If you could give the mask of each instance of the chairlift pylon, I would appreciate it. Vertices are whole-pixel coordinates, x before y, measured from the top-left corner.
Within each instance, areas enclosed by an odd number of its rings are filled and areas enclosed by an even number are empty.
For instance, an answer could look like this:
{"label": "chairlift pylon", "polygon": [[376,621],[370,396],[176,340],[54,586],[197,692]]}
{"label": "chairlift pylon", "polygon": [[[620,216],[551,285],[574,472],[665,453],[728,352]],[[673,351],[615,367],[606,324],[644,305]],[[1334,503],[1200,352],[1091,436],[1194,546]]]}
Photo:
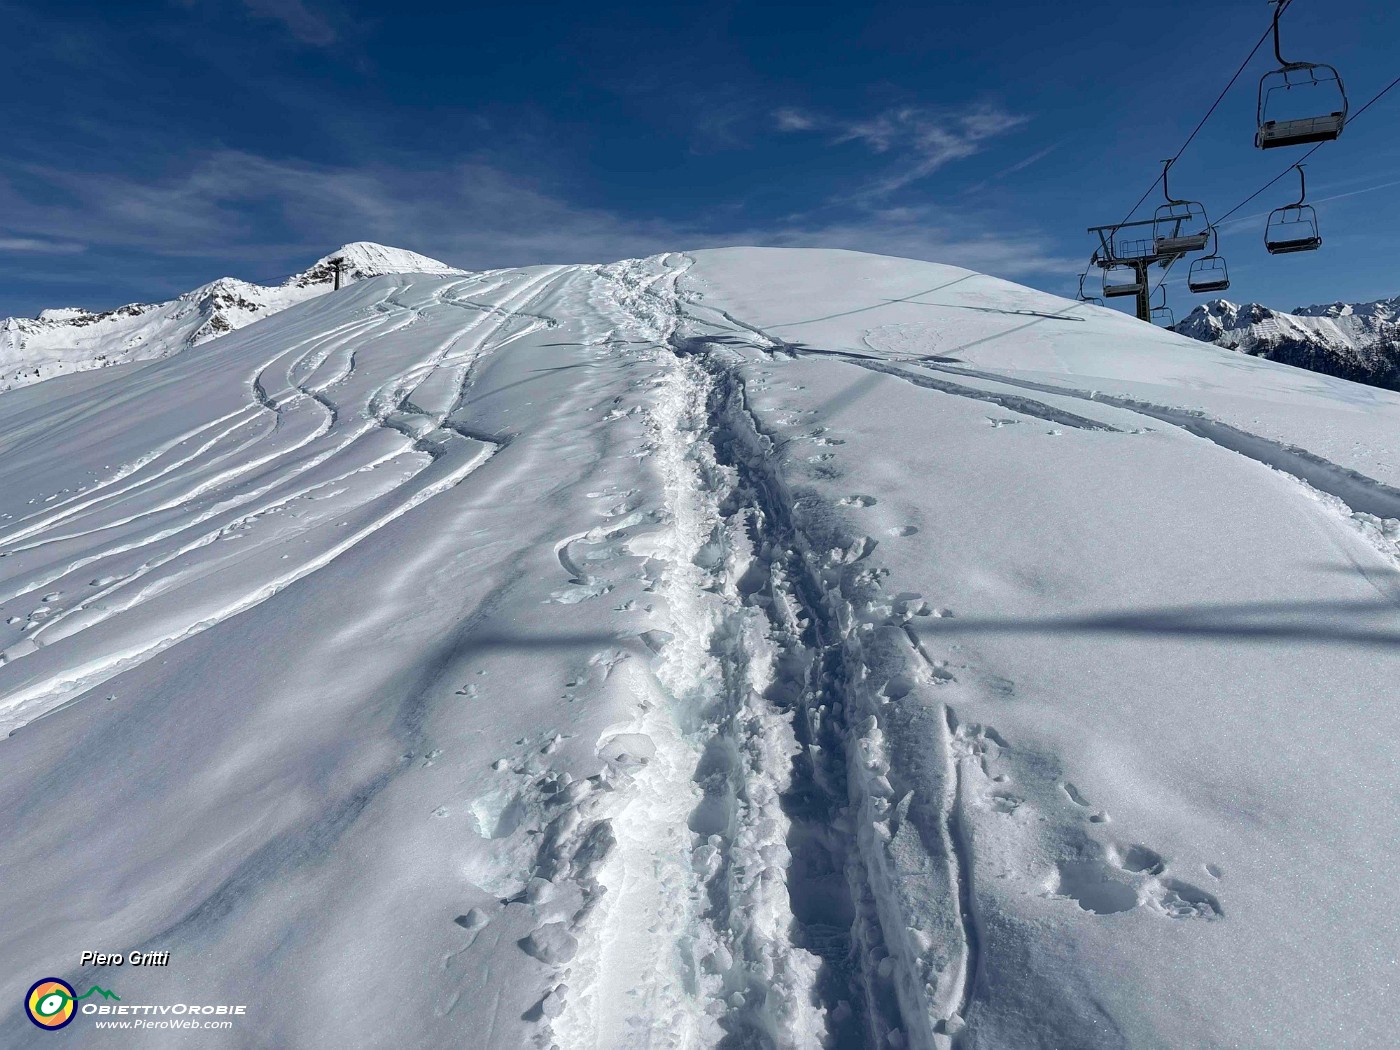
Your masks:
{"label": "chairlift pylon", "polygon": [[1269,215],[1265,235],[1265,245],[1270,254],[1286,254],[1316,250],[1321,246],[1322,242],[1315,209],[1305,203],[1306,193],[1305,175],[1301,164],[1294,165],[1300,176],[1300,196],[1296,202],[1273,210]]}
{"label": "chairlift pylon", "polygon": [[[1289,62],[1281,54],[1279,19],[1289,0],[1271,0],[1275,5],[1273,20],[1274,52],[1280,68],[1261,77],[1258,97],[1256,147],[1266,149],[1330,141],[1337,139],[1345,127],[1349,105],[1343,81],[1335,67],[1323,63]],[[1287,103],[1296,103],[1300,98],[1306,100],[1306,105],[1296,109]]]}
{"label": "chairlift pylon", "polygon": [[1173,198],[1169,191],[1168,174],[1174,160],[1166,160],[1164,164],[1162,182],[1166,203],[1158,207],[1155,213],[1153,227],[1154,252],[1160,256],[1176,256],[1204,249],[1210,237],[1210,225],[1203,205],[1199,202]]}
{"label": "chairlift pylon", "polygon": [[1228,268],[1224,259],[1219,254],[1218,230],[1212,226],[1211,231],[1213,242],[1212,249],[1209,254],[1193,262],[1188,273],[1188,289],[1195,294],[1207,294],[1225,291],[1230,287]]}

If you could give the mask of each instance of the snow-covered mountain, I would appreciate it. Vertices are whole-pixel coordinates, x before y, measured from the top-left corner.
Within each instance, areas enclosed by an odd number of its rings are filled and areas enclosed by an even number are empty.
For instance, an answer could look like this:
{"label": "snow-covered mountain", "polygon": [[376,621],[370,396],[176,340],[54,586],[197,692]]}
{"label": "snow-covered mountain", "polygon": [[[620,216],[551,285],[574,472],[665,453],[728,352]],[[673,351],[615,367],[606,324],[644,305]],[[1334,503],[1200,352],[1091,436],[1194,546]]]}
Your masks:
{"label": "snow-covered mountain", "polygon": [[1256,356],[1371,385],[1400,390],[1400,297],[1364,304],[1339,303],[1299,308],[1288,314],[1256,304],[1239,305],[1216,299],[1198,307],[1174,327],[1178,333]]}
{"label": "snow-covered mountain", "polygon": [[367,242],[353,242],[275,286],[263,286],[225,276],[164,303],[131,304],[100,312],[74,307],[44,310],[35,318],[0,318],[0,393],[58,375],[111,365],[160,358],[197,346],[332,289],[334,278],[333,259],[341,260],[344,283],[392,273],[450,274],[460,272],[441,262],[410,251]]}
{"label": "snow-covered mountain", "polygon": [[[222,337],[215,351],[60,377],[0,396],[0,735],[0,1047],[53,1049],[22,1007],[33,982],[56,975],[89,997],[59,1039],[72,1047],[559,1050],[952,1050],[1389,1048],[1400,1021],[1394,954],[1400,919],[1400,628],[1400,395],[1260,360],[954,266],[823,250],[724,249],[597,265],[373,277]],[[169,1004],[242,1004],[228,1031],[160,1030]],[[169,952],[167,967],[83,965],[81,952]],[[100,1021],[150,1024],[123,1038]]]}

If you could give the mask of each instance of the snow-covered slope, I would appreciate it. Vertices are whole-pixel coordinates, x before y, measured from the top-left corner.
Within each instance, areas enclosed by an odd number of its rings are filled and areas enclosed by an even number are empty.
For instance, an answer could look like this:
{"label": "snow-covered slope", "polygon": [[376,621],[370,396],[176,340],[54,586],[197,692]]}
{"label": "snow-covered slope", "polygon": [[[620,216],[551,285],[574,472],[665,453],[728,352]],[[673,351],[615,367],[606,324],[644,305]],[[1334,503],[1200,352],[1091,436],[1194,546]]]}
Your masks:
{"label": "snow-covered slope", "polygon": [[[830,251],[727,249],[597,266],[379,277],[296,306],[194,354],[56,379],[0,397],[0,721],[0,946],[7,961],[0,1045],[50,1046],[19,1005],[41,976],[113,990],[124,1004],[245,1004],[229,1031],[112,1033],[81,1012],[63,1035],[71,1046],[618,1048],[638,1047],[1249,1048],[1390,1046],[1400,1015],[1396,977],[1400,676],[1400,395],[1287,368],[954,267]],[[80,966],[83,950],[170,952],[161,968]]]}
{"label": "snow-covered slope", "polygon": [[1400,297],[1359,305],[1339,303],[1295,309],[1290,315],[1255,304],[1239,305],[1217,299],[1198,307],[1174,327],[1178,333],[1253,355],[1368,384],[1400,391]]}
{"label": "snow-covered slope", "polygon": [[157,359],[200,345],[333,288],[333,259],[341,259],[344,283],[392,273],[451,274],[461,271],[414,252],[367,242],[350,243],[276,286],[263,286],[227,277],[209,283],[166,303],[132,304],[98,313],[75,307],[43,310],[37,318],[0,318],[0,393],[58,375],[133,361]]}

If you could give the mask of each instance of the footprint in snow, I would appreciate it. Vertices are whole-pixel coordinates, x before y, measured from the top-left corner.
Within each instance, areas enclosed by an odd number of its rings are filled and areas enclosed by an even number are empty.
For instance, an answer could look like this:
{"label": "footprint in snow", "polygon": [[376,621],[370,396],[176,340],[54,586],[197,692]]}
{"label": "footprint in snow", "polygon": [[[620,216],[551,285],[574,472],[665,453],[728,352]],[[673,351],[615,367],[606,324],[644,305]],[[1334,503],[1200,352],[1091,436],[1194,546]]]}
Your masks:
{"label": "footprint in snow", "polygon": [[625,772],[634,772],[649,763],[656,755],[656,745],[648,735],[636,733],[618,733],[599,740],[596,751],[597,756],[611,766]]}
{"label": "footprint in snow", "polygon": [[1146,904],[1169,918],[1180,919],[1199,918],[1211,920],[1223,917],[1223,911],[1215,896],[1182,880],[1166,876],[1166,863],[1156,851],[1141,845],[1132,845],[1120,854],[1111,848],[1107,862],[1078,860],[1060,862],[1056,868],[1052,896],[1075,901],[1082,910],[1099,915],[1115,914]]}
{"label": "footprint in snow", "polygon": [[1121,878],[1108,866],[1097,862],[1067,861],[1057,864],[1054,884],[1051,890],[1052,896],[1075,901],[1082,910],[1099,915],[1115,914],[1133,909],[1140,903],[1138,890],[1132,883]]}
{"label": "footprint in snow", "polygon": [[[1084,809],[1091,809],[1092,805],[1072,783],[1066,781],[1061,785],[1062,789],[1074,804]],[[1094,812],[1088,818],[1091,823],[1107,823],[1110,817],[1104,812]]]}
{"label": "footprint in snow", "polygon": [[994,792],[990,797],[990,804],[997,813],[1012,814],[1024,803],[1024,799],[1007,792]]}
{"label": "footprint in snow", "polygon": [[1149,875],[1159,875],[1165,872],[1165,863],[1161,855],[1148,847],[1138,844],[1134,844],[1122,852],[1118,859],[1118,866],[1126,871],[1134,873],[1145,873]]}
{"label": "footprint in snow", "polygon": [[1223,912],[1217,898],[1196,886],[1174,878],[1164,878],[1157,883],[1151,896],[1154,905],[1169,917],[1179,919],[1200,918],[1210,920],[1223,917]]}
{"label": "footprint in snow", "polygon": [[1134,844],[1124,848],[1109,847],[1104,859],[1063,861],[1057,864],[1049,896],[1073,901],[1084,911],[1099,915],[1115,914],[1145,905],[1169,918],[1178,919],[1198,918],[1212,920],[1223,917],[1223,911],[1217,898],[1199,887],[1167,875],[1167,863],[1160,853],[1142,844]]}
{"label": "footprint in snow", "polygon": [[453,921],[459,926],[469,931],[478,931],[488,925],[490,920],[486,913],[481,908],[472,908],[466,914],[457,916]]}

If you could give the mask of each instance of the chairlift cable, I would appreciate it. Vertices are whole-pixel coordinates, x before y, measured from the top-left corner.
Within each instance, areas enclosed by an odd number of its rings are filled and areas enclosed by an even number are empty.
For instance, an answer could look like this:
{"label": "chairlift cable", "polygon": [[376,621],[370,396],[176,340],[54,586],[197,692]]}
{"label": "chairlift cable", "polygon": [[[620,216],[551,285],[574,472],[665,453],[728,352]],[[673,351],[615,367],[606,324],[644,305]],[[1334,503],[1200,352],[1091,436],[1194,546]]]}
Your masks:
{"label": "chairlift cable", "polygon": [[1217,226],[1221,225],[1231,216],[1247,205],[1290,173],[1298,165],[1304,162],[1326,143],[1317,143],[1297,161],[1291,163],[1276,176],[1238,204],[1216,221]]}
{"label": "chairlift cable", "polygon": [[[1170,162],[1175,163],[1180,158],[1220,105],[1263,45],[1270,37],[1273,31],[1273,23],[1265,30],[1249,53],[1177,152]],[[1144,202],[1162,180],[1163,176],[1159,175],[1133,206],[1119,225],[1126,223]],[[1283,0],[1279,13],[1287,9],[1292,0]]]}
{"label": "chairlift cable", "polygon": [[[1220,226],[1233,215],[1258,197],[1290,173],[1295,166],[1306,161],[1325,144],[1321,142],[1316,144],[1297,161],[1291,163],[1277,175],[1215,221],[1216,227]],[[1385,95],[1400,84],[1400,77],[1397,77],[1370,100],[1348,119],[1348,126],[1355,122],[1362,114]]]}
{"label": "chairlift cable", "polygon": [[1162,286],[1169,274],[1170,270],[1179,257],[1174,257],[1167,262],[1163,269],[1163,271],[1152,291],[1150,295],[1155,296],[1157,292]]}
{"label": "chairlift cable", "polygon": [[1356,114],[1349,118],[1348,124],[1354,121],[1360,116],[1372,105],[1391,90],[1400,84],[1400,77],[1398,77],[1384,88],[1375,96],[1358,110]]}

